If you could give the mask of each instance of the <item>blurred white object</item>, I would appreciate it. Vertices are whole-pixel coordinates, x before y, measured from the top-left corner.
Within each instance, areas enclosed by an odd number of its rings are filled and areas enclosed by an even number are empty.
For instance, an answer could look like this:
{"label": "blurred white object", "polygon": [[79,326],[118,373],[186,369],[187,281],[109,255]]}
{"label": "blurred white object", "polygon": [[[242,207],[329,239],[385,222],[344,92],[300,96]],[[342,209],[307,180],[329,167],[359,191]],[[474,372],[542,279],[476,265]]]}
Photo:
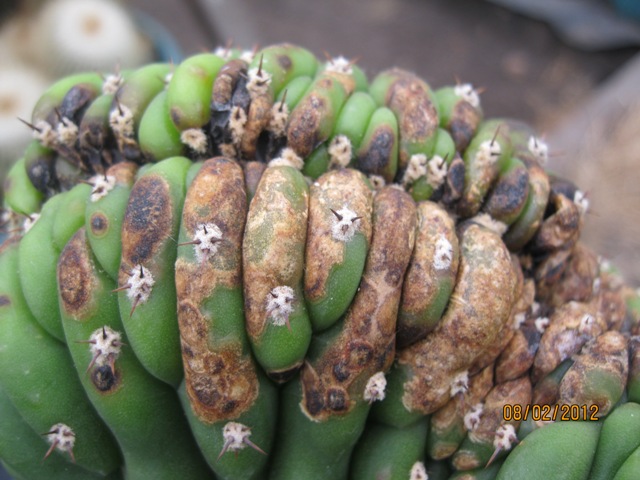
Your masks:
{"label": "blurred white object", "polygon": [[18,120],[18,117],[30,121],[33,107],[49,83],[49,79],[34,69],[14,64],[13,66],[0,66],[0,179],[7,168],[7,166],[17,160],[32,137],[30,129]]}
{"label": "blurred white object", "polygon": [[38,46],[36,54],[47,70],[60,75],[80,70],[112,71],[117,64],[122,68],[130,68],[151,61],[153,57],[153,49],[151,43],[140,31],[127,10],[117,2],[108,0],[54,0],[44,5],[33,25],[33,34],[38,37],[34,43]]}

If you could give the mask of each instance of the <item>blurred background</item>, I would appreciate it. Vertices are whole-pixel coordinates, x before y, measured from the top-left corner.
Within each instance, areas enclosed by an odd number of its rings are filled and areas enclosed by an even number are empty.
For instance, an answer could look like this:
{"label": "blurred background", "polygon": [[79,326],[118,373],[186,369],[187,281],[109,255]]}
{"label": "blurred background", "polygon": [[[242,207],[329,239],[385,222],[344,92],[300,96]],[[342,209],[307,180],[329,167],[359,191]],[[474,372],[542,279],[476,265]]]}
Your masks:
{"label": "blurred background", "polygon": [[628,279],[640,285],[640,174],[640,55],[640,0],[317,0],[309,3],[298,0],[2,0],[0,7],[0,171],[17,158],[31,134],[15,117],[30,118],[30,110],[43,88],[55,78],[75,70],[112,70],[116,64],[123,68],[156,59],[179,62],[181,57],[229,43],[245,49],[285,41],[303,45],[320,55],[355,57],[371,78],[381,70],[396,65],[416,72],[436,88],[460,80],[483,88],[482,103],[486,116],[512,116],[528,121],[548,140],[553,154],[548,168],[573,179],[588,193],[592,206],[585,229],[586,242],[620,266]]}
{"label": "blurred background", "polygon": [[[517,117],[531,123],[551,146],[549,169],[573,179],[589,196],[591,206],[583,237],[591,247],[615,263],[633,285],[640,286],[640,54],[640,0],[317,0],[305,3],[299,0],[20,0],[2,0],[0,7],[0,178],[10,163],[17,159],[31,135],[16,117],[30,119],[31,108],[44,88],[54,79],[75,70],[112,71],[118,64],[121,69],[156,59],[176,62],[188,55],[230,43],[243,49],[285,41],[303,45],[321,57],[325,53],[357,59],[371,78],[378,72],[393,65],[415,71],[436,88],[459,80],[483,88],[482,101],[485,115]],[[9,478],[0,471],[0,479]]]}

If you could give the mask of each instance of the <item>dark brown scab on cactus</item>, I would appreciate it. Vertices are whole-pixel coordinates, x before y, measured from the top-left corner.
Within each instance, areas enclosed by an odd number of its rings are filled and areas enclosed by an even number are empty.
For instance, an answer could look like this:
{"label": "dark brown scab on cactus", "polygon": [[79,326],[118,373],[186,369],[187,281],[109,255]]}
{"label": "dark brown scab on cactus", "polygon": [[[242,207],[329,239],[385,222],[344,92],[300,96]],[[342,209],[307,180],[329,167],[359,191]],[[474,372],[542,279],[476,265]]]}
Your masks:
{"label": "dark brown scab on cactus", "polygon": [[386,171],[390,163],[393,156],[393,151],[396,140],[396,132],[390,127],[386,125],[382,125],[375,130],[366,149],[360,151],[356,160],[358,169],[363,172],[369,175],[378,175],[383,176],[388,183],[392,182],[393,180]]}
{"label": "dark brown scab on cactus", "polygon": [[[330,107],[326,99],[316,94],[311,94],[303,99],[291,113],[287,129],[287,145],[295,151],[299,156],[304,157],[309,156],[318,144],[325,140],[320,134],[320,130],[323,117]],[[325,77],[320,83],[327,84],[323,87],[328,88],[334,80]]]}
{"label": "dark brown scab on cactus", "polygon": [[120,269],[120,285],[126,284],[132,268],[136,265],[142,265],[148,262],[170,235],[172,210],[168,181],[157,175],[140,177],[132,190],[125,215],[122,232],[122,261]]}
{"label": "dark brown scab on cactus", "polygon": [[456,104],[452,113],[450,122],[448,126],[455,144],[456,150],[463,151],[467,148],[482,118],[478,109],[466,101],[459,101]]}
{"label": "dark brown scab on cactus", "polygon": [[116,391],[119,385],[121,385],[119,372],[116,368],[115,372],[109,365],[102,365],[94,368],[91,374],[91,381],[98,391],[102,394],[112,393]]}
{"label": "dark brown scab on cactus", "polygon": [[96,285],[94,267],[89,255],[90,250],[87,244],[83,227],[69,241],[61,253],[58,264],[58,283],[62,307],[66,313],[72,317],[82,317],[89,310],[96,306],[92,300],[91,291]]}
{"label": "dark brown scab on cactus", "polygon": [[[389,89],[384,103],[397,115],[399,131],[403,133],[402,142],[419,142],[425,139],[434,137],[438,126],[438,117],[436,108],[431,100],[429,87],[423,80],[411,73],[400,69],[393,69],[388,72],[397,77]],[[398,155],[399,167],[401,173],[409,163],[410,157],[409,152],[401,148]]]}

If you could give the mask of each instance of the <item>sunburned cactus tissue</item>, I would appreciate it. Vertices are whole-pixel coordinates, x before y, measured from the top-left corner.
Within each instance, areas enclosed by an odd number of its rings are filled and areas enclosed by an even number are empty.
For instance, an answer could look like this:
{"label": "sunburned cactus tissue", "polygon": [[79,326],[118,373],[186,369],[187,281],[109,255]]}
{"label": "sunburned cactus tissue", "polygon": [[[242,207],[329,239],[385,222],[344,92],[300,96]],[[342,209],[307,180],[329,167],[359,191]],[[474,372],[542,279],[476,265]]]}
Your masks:
{"label": "sunburned cactus tissue", "polygon": [[57,81],[42,95],[30,119],[22,119],[35,137],[6,178],[0,270],[0,460],[13,477],[24,479],[388,479],[501,478],[632,479],[640,467],[640,300],[607,262],[579,241],[589,202],[578,186],[545,170],[550,148],[529,126],[512,119],[485,117],[478,91],[466,82],[434,89],[413,73],[394,67],[369,80],[356,62],[340,57],[323,62],[303,48],[282,43],[254,52],[223,48],[189,57],[181,65],[155,64],[111,74],[81,73]]}

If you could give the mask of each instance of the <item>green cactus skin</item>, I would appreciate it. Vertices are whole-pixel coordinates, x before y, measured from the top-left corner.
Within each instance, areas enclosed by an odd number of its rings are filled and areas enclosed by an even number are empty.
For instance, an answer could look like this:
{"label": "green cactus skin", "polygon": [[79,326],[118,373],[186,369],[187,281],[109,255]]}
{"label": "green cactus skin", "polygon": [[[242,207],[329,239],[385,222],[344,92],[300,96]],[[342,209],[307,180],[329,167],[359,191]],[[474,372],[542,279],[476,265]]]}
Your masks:
{"label": "green cactus skin", "polygon": [[138,140],[142,153],[148,158],[158,161],[162,159],[177,156],[181,156],[185,154],[185,148],[180,139],[180,132],[173,123],[169,114],[168,97],[166,90],[163,90],[155,96],[145,111],[141,119],[138,134]]}
{"label": "green cactus skin", "polygon": [[[186,157],[172,157],[154,165],[139,176],[131,192],[122,226],[122,255],[118,279],[120,312],[131,346],[144,366],[162,380],[177,387],[183,376],[177,323],[174,266],[176,255],[176,242],[185,192],[185,176],[191,163]],[[136,281],[153,281],[152,285],[141,290],[134,288]],[[149,276],[143,279],[146,270]]]}
{"label": "green cactus skin", "polygon": [[366,92],[356,91],[348,98],[342,107],[336,121],[332,136],[332,139],[339,135],[344,135],[349,139],[352,151],[352,156],[359,148],[364,137],[367,126],[376,108],[376,104],[372,97]]}
{"label": "green cactus skin", "polygon": [[[57,271],[61,310],[67,343],[83,386],[95,408],[111,429],[121,449],[127,477],[143,479],[205,478],[209,475],[208,469],[199,452],[187,425],[175,391],[169,386],[155,378],[146,371],[129,347],[120,318],[117,297],[111,293],[116,286],[113,279],[100,269],[91,251],[83,228],[71,239],[61,254]],[[110,344],[115,352],[107,354],[103,349],[94,353],[88,341],[95,341],[96,333],[104,339],[114,338]],[[159,451],[170,453],[166,455],[157,455]],[[118,338],[110,337],[117,332]]]}
{"label": "green cactus skin", "polygon": [[[44,195],[34,187],[28,176],[26,168],[26,159],[22,158],[13,165],[5,178],[3,187],[6,204],[14,211],[25,215],[29,215],[38,212],[42,203]],[[36,141],[35,145],[39,145]]]}
{"label": "green cactus skin", "polygon": [[367,175],[376,175],[381,177],[388,183],[392,182],[397,172],[398,146],[399,141],[398,124],[394,113],[386,107],[382,107],[375,110],[372,114],[357,152],[356,166]]}
{"label": "green cactus skin", "polygon": [[[49,432],[53,425],[64,423],[74,431],[76,440],[73,452],[76,464],[96,473],[107,474],[117,469],[120,464],[120,455],[112,436],[88,402],[78,376],[69,373],[74,371],[73,363],[66,346],[47,333],[32,317],[22,294],[18,277],[18,243],[6,243],[0,252],[0,334],[4,346],[0,351],[0,380],[2,388],[25,421],[38,433]],[[47,445],[43,443],[42,458],[47,450]]]}

